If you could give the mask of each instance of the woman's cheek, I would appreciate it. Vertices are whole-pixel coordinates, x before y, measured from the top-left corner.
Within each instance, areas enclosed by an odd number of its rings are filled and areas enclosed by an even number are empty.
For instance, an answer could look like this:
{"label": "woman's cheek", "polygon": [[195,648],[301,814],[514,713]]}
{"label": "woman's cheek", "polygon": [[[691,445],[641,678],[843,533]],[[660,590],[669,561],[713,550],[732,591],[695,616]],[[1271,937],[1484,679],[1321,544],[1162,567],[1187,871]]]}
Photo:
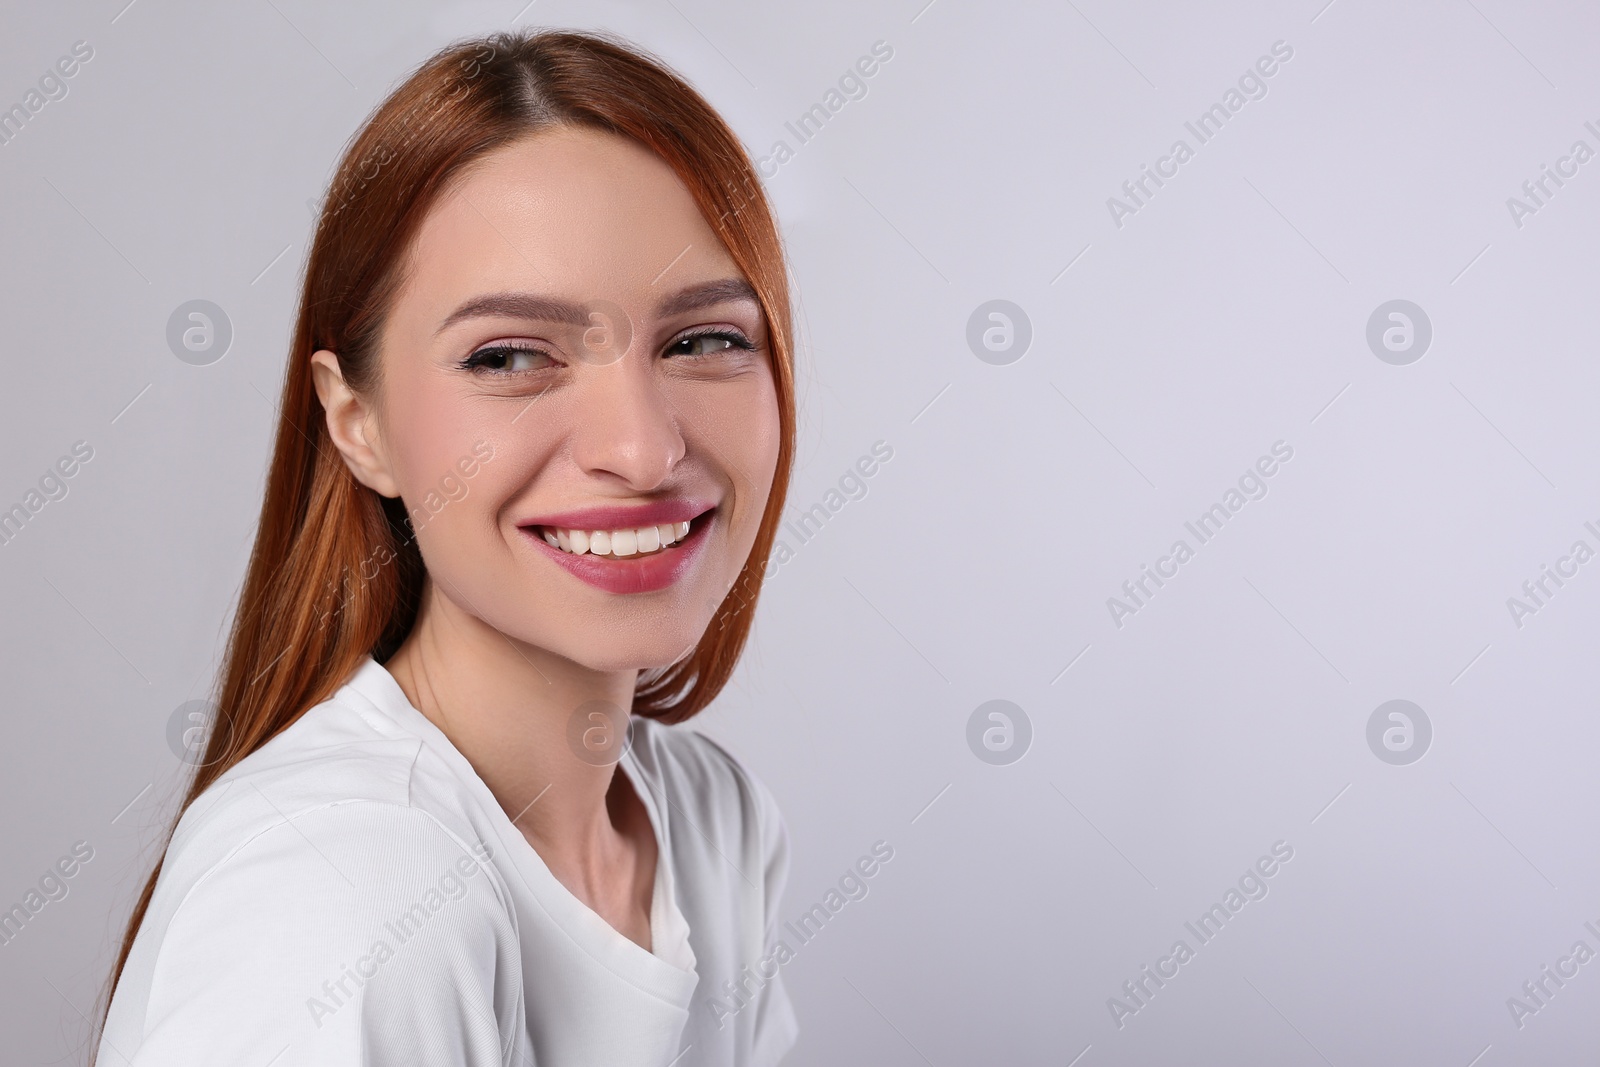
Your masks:
{"label": "woman's cheek", "polygon": [[691,383],[674,398],[676,407],[687,416],[692,433],[710,446],[710,455],[718,458],[718,466],[730,465],[729,475],[735,494],[749,499],[757,512],[761,512],[775,472],[780,445],[780,412],[770,368],[763,368],[737,380],[713,383]]}
{"label": "woman's cheek", "polygon": [[742,482],[736,485],[736,491],[748,496],[748,507],[754,514],[752,522],[758,524],[772,486],[780,448],[780,414],[771,377],[763,376],[758,385],[752,389],[729,417],[721,421],[722,437],[719,447],[736,456]]}
{"label": "woman's cheek", "polygon": [[[496,498],[495,487],[506,472],[505,450],[485,437],[453,432],[444,440],[430,439],[424,432],[407,442],[413,446],[407,459],[402,496],[418,544],[436,554],[466,549],[479,532],[493,529],[492,505]],[[450,566],[452,561],[437,557],[429,562]]]}

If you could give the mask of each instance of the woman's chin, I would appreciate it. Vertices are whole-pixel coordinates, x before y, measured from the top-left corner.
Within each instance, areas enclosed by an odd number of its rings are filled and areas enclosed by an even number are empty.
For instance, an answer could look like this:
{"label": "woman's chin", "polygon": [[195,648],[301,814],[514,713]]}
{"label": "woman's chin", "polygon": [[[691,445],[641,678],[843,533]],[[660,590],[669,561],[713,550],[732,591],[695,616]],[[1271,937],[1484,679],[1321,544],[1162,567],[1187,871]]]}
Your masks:
{"label": "woman's chin", "polygon": [[548,649],[591,671],[610,672],[633,670],[641,671],[667,667],[689,656],[699,642],[702,632],[673,631],[648,637],[639,636],[628,640],[618,640],[614,634],[584,642],[566,641]]}

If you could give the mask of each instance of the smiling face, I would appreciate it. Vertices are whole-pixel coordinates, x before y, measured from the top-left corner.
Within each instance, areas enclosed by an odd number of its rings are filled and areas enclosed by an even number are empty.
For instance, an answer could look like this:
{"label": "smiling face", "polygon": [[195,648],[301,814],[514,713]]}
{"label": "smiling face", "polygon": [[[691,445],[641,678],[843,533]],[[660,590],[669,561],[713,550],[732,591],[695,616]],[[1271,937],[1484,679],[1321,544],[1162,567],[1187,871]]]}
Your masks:
{"label": "smiling face", "polygon": [[432,206],[410,250],[405,278],[384,321],[374,395],[363,399],[354,449],[334,434],[356,477],[382,494],[403,499],[435,594],[449,600],[449,610],[480,621],[510,638],[601,671],[669,664],[692,649],[747,559],[766,506],[780,450],[780,420],[764,316],[747,282],[671,167],[641,145],[600,131],[560,126],[533,134],[482,157]]}

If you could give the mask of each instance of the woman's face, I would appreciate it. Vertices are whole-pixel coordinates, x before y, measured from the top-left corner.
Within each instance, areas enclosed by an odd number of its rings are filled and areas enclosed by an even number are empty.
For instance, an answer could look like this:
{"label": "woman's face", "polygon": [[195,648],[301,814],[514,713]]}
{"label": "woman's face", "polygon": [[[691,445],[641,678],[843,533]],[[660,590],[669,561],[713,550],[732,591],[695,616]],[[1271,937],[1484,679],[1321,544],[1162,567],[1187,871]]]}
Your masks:
{"label": "woman's face", "polygon": [[747,558],[767,502],[779,452],[779,417],[764,317],[745,279],[673,171],[648,149],[604,132],[562,127],[528,136],[483,158],[432,207],[411,250],[409,271],[383,328],[374,422],[382,475],[367,484],[405,501],[435,593],[496,630],[596,670],[642,668],[670,663],[692,649]]}

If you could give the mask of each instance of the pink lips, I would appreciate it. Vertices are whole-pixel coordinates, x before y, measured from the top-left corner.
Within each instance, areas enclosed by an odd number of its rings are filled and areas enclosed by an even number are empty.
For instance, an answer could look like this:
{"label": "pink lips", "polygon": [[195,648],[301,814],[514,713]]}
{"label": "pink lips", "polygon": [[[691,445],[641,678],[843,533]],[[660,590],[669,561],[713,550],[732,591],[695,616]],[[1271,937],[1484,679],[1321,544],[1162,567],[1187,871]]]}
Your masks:
{"label": "pink lips", "polygon": [[[652,592],[669,587],[687,572],[699,555],[715,517],[710,511],[715,506],[705,501],[673,500],[634,506],[600,506],[544,516],[517,523],[532,545],[577,578],[594,587],[617,594]],[[690,531],[683,540],[656,552],[627,560],[568,553],[545,542],[540,529],[614,530],[692,520]]]}

